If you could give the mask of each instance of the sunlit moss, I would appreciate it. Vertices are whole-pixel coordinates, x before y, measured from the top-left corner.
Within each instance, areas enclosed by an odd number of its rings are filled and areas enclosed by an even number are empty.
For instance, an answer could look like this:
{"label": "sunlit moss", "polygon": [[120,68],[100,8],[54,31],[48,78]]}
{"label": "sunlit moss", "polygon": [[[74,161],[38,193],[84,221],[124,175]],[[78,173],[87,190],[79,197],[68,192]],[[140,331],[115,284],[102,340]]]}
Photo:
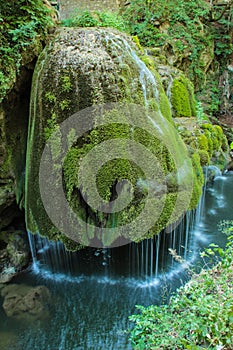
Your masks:
{"label": "sunlit moss", "polygon": [[195,106],[196,104],[194,96],[193,88],[191,83],[184,75],[180,75],[178,78],[174,79],[171,89],[172,95],[171,100],[173,111],[175,117],[189,117],[196,116],[196,108]]}

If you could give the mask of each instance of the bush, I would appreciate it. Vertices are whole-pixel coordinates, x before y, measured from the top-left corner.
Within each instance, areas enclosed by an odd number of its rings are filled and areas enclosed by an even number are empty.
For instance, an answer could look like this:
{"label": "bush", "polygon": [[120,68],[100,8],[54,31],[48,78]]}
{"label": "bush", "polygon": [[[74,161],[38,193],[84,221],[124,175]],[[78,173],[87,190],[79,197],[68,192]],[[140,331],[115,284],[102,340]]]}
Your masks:
{"label": "bush", "polygon": [[0,8],[0,65],[1,69],[0,80],[0,103],[5,96],[7,92],[12,86],[16,79],[16,76],[22,62],[22,56],[27,47],[31,45],[36,45],[37,41],[43,41],[48,33],[48,30],[53,24],[50,14],[50,10],[44,6],[42,0],[17,0],[19,1],[10,0],[8,1],[1,1]]}
{"label": "bush", "polygon": [[[214,52],[217,57],[226,59],[233,52],[232,35],[233,22],[232,21],[233,9],[232,5],[225,3],[225,6],[211,6],[209,1],[201,0],[166,0],[149,1],[139,0],[131,0],[130,5],[126,7],[122,14],[129,28],[132,35],[137,35],[142,45],[148,47],[161,47],[166,46],[165,50],[169,48],[168,55],[175,54],[178,58],[184,56],[186,67],[189,78],[200,90],[205,82],[205,56],[208,52],[210,60]],[[222,10],[224,15],[221,17]]]}
{"label": "bush", "polygon": [[[134,327],[131,333],[131,340],[132,344],[135,349],[164,349],[168,350],[181,349],[232,349],[233,339],[233,297],[232,292],[233,270],[233,236],[229,236],[227,245],[225,250],[213,244],[202,254],[203,259],[215,261],[216,265],[212,268],[208,270],[202,270],[199,275],[194,274],[193,278],[185,286],[180,288],[176,295],[172,296],[168,305],[144,307],[138,306],[140,313],[130,317],[130,320],[134,322]],[[227,228],[227,232],[233,233],[233,228]]]}
{"label": "bush", "polygon": [[63,20],[61,23],[62,26],[71,27],[111,27],[123,32],[127,32],[127,28],[126,24],[121,16],[115,13],[109,12],[99,12],[101,11],[91,12],[86,10],[78,13],[74,17]]}

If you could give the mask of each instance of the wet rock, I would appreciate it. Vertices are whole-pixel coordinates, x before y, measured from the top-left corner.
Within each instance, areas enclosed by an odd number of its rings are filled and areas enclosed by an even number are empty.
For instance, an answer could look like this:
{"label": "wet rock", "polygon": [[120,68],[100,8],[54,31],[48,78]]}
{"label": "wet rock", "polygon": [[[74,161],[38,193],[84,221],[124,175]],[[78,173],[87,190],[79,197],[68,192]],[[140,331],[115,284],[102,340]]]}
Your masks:
{"label": "wet rock", "polygon": [[26,241],[21,235],[17,234],[16,233],[13,240],[9,241],[6,248],[7,253],[10,259],[11,264],[17,268],[21,268],[25,266],[28,263],[29,251],[28,245]]}
{"label": "wet rock", "polygon": [[18,284],[11,284],[1,289],[1,295],[4,299],[3,304],[3,308],[7,316],[19,320],[29,321],[45,319],[49,317],[49,306],[51,297],[48,288],[44,286],[31,287],[29,286]]}
{"label": "wet rock", "polygon": [[5,184],[1,183],[0,184],[0,229],[4,228],[5,227],[11,223],[15,217],[17,217],[18,213],[18,209],[16,205],[14,192],[13,188],[13,184],[9,182]]}
{"label": "wet rock", "polygon": [[29,263],[29,256],[30,258],[29,247],[26,238],[25,233],[20,231],[16,231],[12,230],[13,231],[2,231],[0,234],[0,283],[7,283],[19,272]]}
{"label": "wet rock", "polygon": [[4,283],[3,284],[10,282],[12,278],[16,275],[16,271],[14,267],[4,267],[1,272],[0,277],[0,283]]}
{"label": "wet rock", "polygon": [[226,166],[224,170],[224,173],[226,173],[230,171],[233,171],[233,160],[231,160]]}
{"label": "wet rock", "polygon": [[13,189],[10,184],[8,185],[6,185],[0,188],[0,210],[1,210],[7,206],[11,205],[14,200],[15,196],[14,195]]}

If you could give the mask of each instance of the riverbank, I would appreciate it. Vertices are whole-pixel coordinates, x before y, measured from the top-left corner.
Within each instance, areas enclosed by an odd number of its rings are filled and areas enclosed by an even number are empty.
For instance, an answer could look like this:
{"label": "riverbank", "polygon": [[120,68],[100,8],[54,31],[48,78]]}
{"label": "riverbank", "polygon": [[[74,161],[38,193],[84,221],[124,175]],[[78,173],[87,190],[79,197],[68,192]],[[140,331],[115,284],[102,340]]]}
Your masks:
{"label": "riverbank", "polygon": [[[169,304],[161,306],[139,307],[140,313],[129,318],[136,324],[131,333],[131,341],[135,349],[204,349],[233,349],[233,296],[232,292],[233,276],[233,236],[229,236],[227,245],[225,250],[212,243],[201,255],[203,259],[217,261],[213,268],[208,269],[204,269],[198,274],[194,273],[191,280],[185,285],[180,288],[175,295],[171,297]],[[233,227],[229,227],[228,232],[232,234]]]}

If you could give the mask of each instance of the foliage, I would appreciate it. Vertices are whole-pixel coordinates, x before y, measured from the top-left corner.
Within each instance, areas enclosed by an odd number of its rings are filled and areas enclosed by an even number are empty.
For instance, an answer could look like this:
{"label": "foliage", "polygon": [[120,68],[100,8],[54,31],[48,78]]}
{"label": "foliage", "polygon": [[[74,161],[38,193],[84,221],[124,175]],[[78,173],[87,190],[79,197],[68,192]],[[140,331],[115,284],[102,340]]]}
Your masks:
{"label": "foliage", "polygon": [[47,125],[44,130],[45,139],[48,140],[53,133],[58,129],[58,124],[56,122],[56,115],[54,112],[49,119],[47,121]]}
{"label": "foliage", "polygon": [[214,27],[215,45],[215,52],[216,56],[220,56],[222,60],[223,59],[226,59],[233,51],[232,37],[233,29],[233,7],[230,7],[228,12],[226,16],[224,16],[219,20],[215,23]]}
{"label": "foliage", "polygon": [[[193,79],[195,74],[201,75],[200,63],[200,55],[203,48],[210,45],[210,37],[203,28],[200,21],[203,17],[208,16],[209,8],[205,1],[200,0],[188,2],[183,0],[169,0],[165,2],[163,0],[150,2],[150,6],[146,6],[144,0],[133,0],[128,8],[124,11],[123,16],[126,20],[132,34],[138,36],[142,45],[151,47],[161,47],[167,42],[172,46],[173,50],[176,50],[178,54],[183,54],[184,50],[188,50],[189,53],[188,58],[191,68],[189,78]],[[170,23],[166,30],[161,29],[164,23]]]}
{"label": "foliage", "polygon": [[132,344],[135,349],[172,349],[232,349],[233,339],[233,302],[232,291],[233,269],[233,222],[231,221],[229,226],[224,225],[225,231],[229,233],[228,242],[225,250],[212,243],[202,254],[203,259],[207,259],[209,264],[211,260],[217,264],[210,269],[204,270],[198,275],[194,274],[193,278],[184,286],[179,289],[176,295],[172,296],[168,305],[144,307],[138,305],[139,313],[130,317],[135,325],[131,333],[131,338]]}
{"label": "foliage", "polygon": [[74,16],[70,18],[64,19],[61,23],[62,26],[69,27],[111,27],[119,30],[120,31],[127,31],[127,28],[125,22],[122,17],[118,14],[110,12],[100,12],[102,11],[91,12],[87,10],[83,11],[80,11]]}
{"label": "foliage", "polygon": [[[5,97],[6,93],[15,81],[17,73],[19,72],[25,50],[30,46],[34,46],[38,44],[38,42],[44,40],[48,32],[49,27],[53,25],[49,9],[44,6],[42,0],[17,0],[19,1],[10,0],[8,1],[1,1],[0,8],[0,66],[1,70],[0,75],[0,102]],[[35,46],[33,51],[36,51]]]}
{"label": "foliage", "polygon": [[221,149],[222,144],[224,141],[225,137],[223,134],[223,132],[220,126],[216,125],[213,125],[208,123],[204,123],[201,127],[203,130],[208,140],[209,137],[211,137],[211,139],[213,147],[213,151],[219,151],[220,147]]}
{"label": "foliage", "polygon": [[175,64],[180,64],[180,59],[185,60],[188,76],[194,84],[200,88],[202,83],[205,82],[205,74],[204,69],[206,57],[213,58],[214,50],[216,55],[226,57],[233,52],[233,47],[231,41],[233,21],[232,20],[232,11],[231,7],[221,19],[218,13],[218,8],[213,7],[208,1],[200,0],[196,1],[176,0],[172,0],[164,1],[162,0],[146,2],[143,0],[132,0],[130,6],[126,7],[122,14],[132,35],[137,35],[142,45],[149,47],[163,47],[177,57]]}
{"label": "foliage", "polygon": [[196,105],[196,116],[199,123],[203,123],[201,122],[205,121],[209,122],[209,118],[208,117],[204,112],[204,110],[201,102],[199,100]]}
{"label": "foliage", "polygon": [[219,109],[221,105],[222,92],[219,86],[218,76],[217,71],[217,67],[215,70],[215,74],[211,74],[208,78],[206,82],[204,90],[200,93],[197,94],[197,98],[203,101],[204,110],[205,110],[208,115],[219,115]]}

